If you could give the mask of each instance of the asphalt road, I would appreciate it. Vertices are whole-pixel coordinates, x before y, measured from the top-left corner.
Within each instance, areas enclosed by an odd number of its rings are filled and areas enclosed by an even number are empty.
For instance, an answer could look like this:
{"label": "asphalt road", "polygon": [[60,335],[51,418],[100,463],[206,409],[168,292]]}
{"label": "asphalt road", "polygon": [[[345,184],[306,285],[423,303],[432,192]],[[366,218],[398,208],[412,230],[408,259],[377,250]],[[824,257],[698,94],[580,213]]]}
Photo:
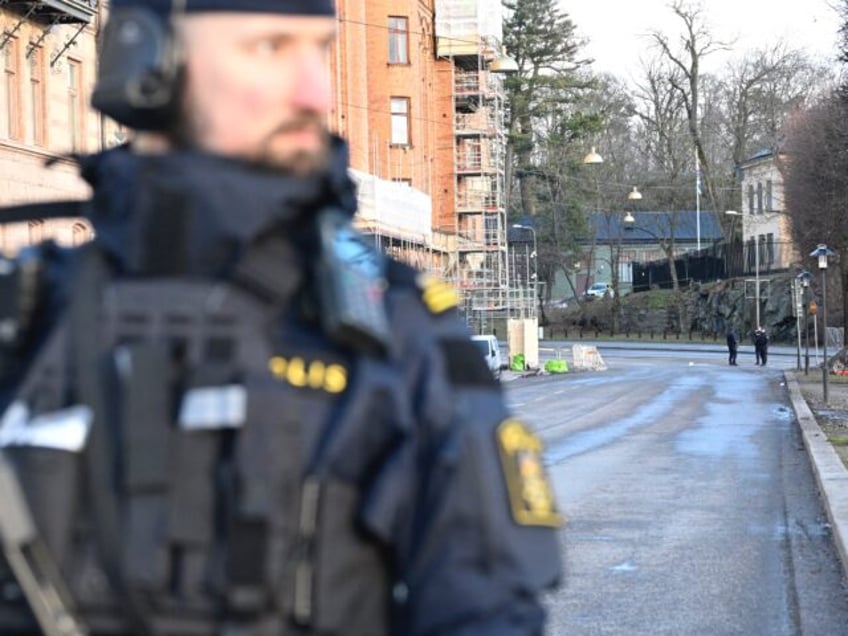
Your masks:
{"label": "asphalt road", "polygon": [[795,363],[794,357],[762,369],[740,356],[741,367],[727,367],[724,356],[706,349],[665,351],[603,350],[609,371],[518,379],[504,384],[511,406],[540,433],[546,444],[546,463],[568,523],[561,534],[566,574],[562,587],[549,597],[549,635],[657,634],[848,635],[848,594],[807,458],[793,420],[779,368]]}

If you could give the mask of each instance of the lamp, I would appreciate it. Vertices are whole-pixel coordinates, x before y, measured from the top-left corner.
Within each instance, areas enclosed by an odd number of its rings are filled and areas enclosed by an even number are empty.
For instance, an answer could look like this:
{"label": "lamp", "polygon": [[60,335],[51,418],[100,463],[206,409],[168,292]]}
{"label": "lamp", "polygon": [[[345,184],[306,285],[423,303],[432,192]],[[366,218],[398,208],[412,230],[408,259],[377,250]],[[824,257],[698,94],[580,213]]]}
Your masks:
{"label": "lamp", "polygon": [[502,73],[506,74],[519,72],[519,68],[516,60],[507,54],[505,47],[501,46],[500,49],[500,53],[489,65],[489,71],[496,73]]}
{"label": "lamp", "polygon": [[836,254],[825,245],[827,244],[818,244],[817,248],[809,254],[812,257],[816,257],[818,262],[818,266],[822,275],[822,300],[823,338],[823,363],[822,367],[823,375],[823,401],[826,406],[828,403],[828,378],[829,368],[827,353],[827,277],[828,257]]}
{"label": "lamp", "polygon": [[[595,264],[594,260],[595,242],[595,238],[593,238],[591,248],[588,257],[587,271],[584,288],[584,294],[588,291],[590,283],[594,277],[593,272]],[[604,161],[601,155],[597,153],[595,147],[592,146],[590,152],[586,154],[582,161],[583,165],[601,165]],[[596,169],[595,174],[596,198],[595,203],[596,213],[600,211],[600,188],[598,175]]]}
{"label": "lamp", "polygon": [[604,161],[601,155],[597,153],[595,148],[596,147],[592,146],[590,151],[584,158],[582,162],[584,164],[600,164],[604,162]]}
{"label": "lamp", "polygon": [[638,191],[637,186],[633,186],[632,190],[628,195],[628,200],[634,201],[635,200],[641,200],[642,198],[642,194]]}
{"label": "lamp", "polygon": [[796,275],[802,287],[802,297],[804,317],[805,352],[805,360],[804,369],[805,375],[808,375],[809,369],[809,341],[808,318],[808,313],[807,292],[812,278],[812,274],[809,271],[805,270]]}

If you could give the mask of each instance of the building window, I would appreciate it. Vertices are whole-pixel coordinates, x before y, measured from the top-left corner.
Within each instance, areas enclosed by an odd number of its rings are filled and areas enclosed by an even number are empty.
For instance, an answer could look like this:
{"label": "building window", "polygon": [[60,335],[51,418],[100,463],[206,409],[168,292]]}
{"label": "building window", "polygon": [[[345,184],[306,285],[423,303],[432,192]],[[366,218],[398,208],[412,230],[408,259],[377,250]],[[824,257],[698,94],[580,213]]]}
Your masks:
{"label": "building window", "polygon": [[18,41],[14,38],[10,38],[0,53],[3,58],[5,102],[7,115],[4,122],[6,137],[19,141],[22,137],[19,76],[18,53]]}
{"label": "building window", "polygon": [[409,98],[401,97],[393,97],[390,99],[391,105],[391,145],[410,146],[410,102]]}
{"label": "building window", "polygon": [[69,130],[72,151],[84,151],[85,129],[84,106],[82,86],[82,66],[80,61],[68,59],[68,79]]}
{"label": "building window", "polygon": [[762,215],[763,209],[763,186],[762,182],[758,182],[757,187],[757,213]]}
{"label": "building window", "polygon": [[757,255],[755,251],[757,247],[755,237],[750,237],[747,243],[746,257],[747,263],[747,271],[753,271],[757,263]]}
{"label": "building window", "polygon": [[408,17],[389,16],[389,64],[409,64],[408,43]]}
{"label": "building window", "polygon": [[749,184],[748,189],[748,200],[749,214],[753,214],[755,210],[754,203],[754,188],[752,184]]}
{"label": "building window", "polygon": [[766,246],[765,244],[766,252],[766,264],[770,267],[774,265],[775,259],[775,242],[773,233],[768,233],[766,236]]}
{"label": "building window", "polygon": [[772,181],[767,179],[765,187],[765,210],[768,212],[772,212],[774,209],[773,205],[772,190]]}
{"label": "building window", "polygon": [[36,244],[41,243],[44,239],[44,222],[40,220],[33,220],[28,223],[28,238],[29,244]]}
{"label": "building window", "polygon": [[45,123],[46,117],[45,108],[46,100],[45,93],[44,60],[44,53],[42,47],[35,47],[30,50],[29,59],[31,111],[31,124],[32,140],[34,145],[45,146]]}

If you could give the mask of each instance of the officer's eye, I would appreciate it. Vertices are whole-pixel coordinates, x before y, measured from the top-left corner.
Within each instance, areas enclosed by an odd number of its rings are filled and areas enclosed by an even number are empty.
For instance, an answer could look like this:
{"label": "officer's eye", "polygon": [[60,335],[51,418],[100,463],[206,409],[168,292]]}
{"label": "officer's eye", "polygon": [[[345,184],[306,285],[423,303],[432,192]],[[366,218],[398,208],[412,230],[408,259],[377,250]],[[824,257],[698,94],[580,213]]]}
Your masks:
{"label": "officer's eye", "polygon": [[291,41],[290,36],[280,35],[262,38],[255,41],[251,47],[256,54],[262,56],[274,56],[279,54]]}

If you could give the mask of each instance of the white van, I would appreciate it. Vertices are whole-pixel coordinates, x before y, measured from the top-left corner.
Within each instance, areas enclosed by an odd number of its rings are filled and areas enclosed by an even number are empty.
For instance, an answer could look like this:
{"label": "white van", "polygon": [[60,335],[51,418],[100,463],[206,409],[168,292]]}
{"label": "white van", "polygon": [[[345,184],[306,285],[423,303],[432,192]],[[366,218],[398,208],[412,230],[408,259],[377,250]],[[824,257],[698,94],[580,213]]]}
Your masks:
{"label": "white van", "polygon": [[500,348],[497,338],[493,335],[474,335],[472,339],[484,357],[490,370],[495,378],[498,379],[501,377],[501,370],[502,362]]}

